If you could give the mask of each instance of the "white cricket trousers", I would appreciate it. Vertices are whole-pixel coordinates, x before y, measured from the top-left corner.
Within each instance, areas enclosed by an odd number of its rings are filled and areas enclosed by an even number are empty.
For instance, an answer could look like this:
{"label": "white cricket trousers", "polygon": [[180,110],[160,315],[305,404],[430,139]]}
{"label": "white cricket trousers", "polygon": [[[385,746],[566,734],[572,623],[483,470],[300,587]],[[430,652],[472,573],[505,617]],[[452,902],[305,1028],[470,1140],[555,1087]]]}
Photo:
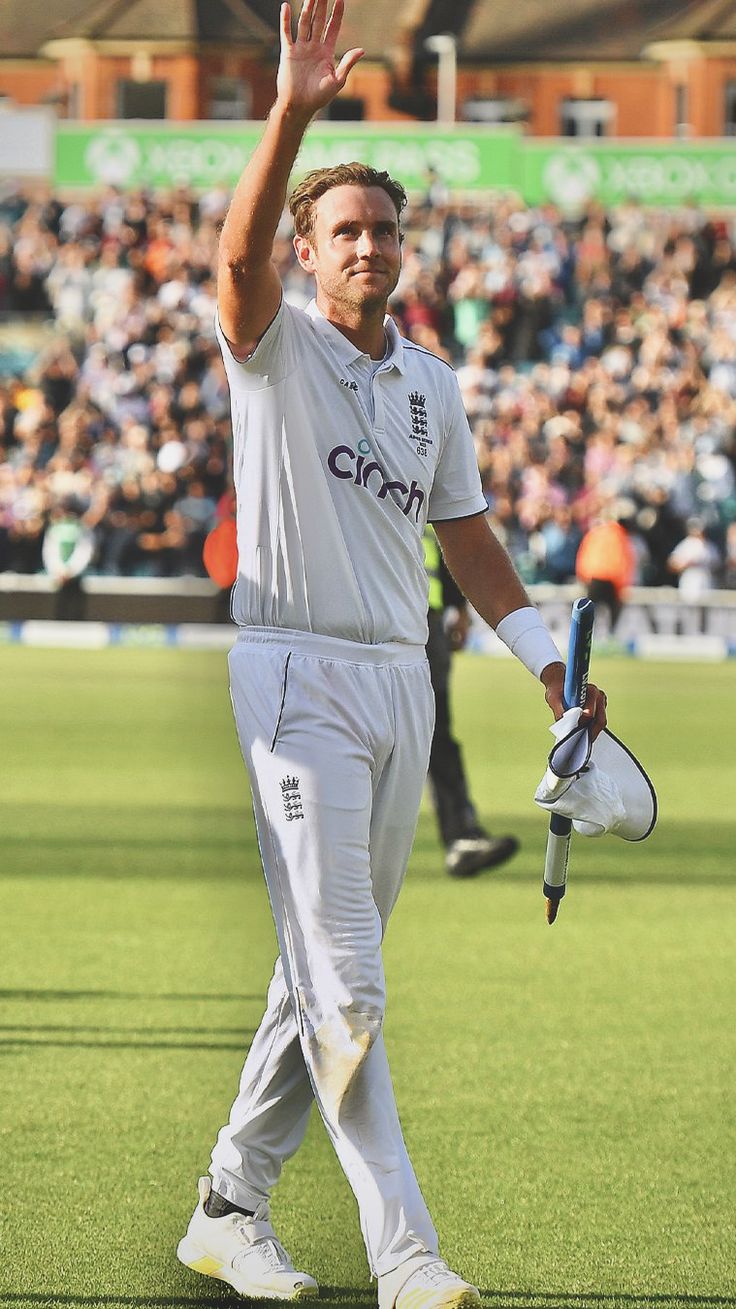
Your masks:
{"label": "white cricket trousers", "polygon": [[[421,1253],[437,1254],[437,1237],[404,1145],[382,1034],[386,991],[380,941],[402,884],[414,836],[433,729],[434,703],[424,648],[394,643],[374,646],[298,632],[251,628],[243,630],[229,657],[232,699],[241,748],[250,778],[260,850],[280,948],[264,1016],[250,1048],[228,1124],[219,1132],[210,1167],[215,1191],[250,1210],[268,1199],[284,1164],[304,1139],[311,1103],[315,1100],[357,1202],[371,1272],[380,1278]],[[319,1216],[319,1194],[312,1207]]]}

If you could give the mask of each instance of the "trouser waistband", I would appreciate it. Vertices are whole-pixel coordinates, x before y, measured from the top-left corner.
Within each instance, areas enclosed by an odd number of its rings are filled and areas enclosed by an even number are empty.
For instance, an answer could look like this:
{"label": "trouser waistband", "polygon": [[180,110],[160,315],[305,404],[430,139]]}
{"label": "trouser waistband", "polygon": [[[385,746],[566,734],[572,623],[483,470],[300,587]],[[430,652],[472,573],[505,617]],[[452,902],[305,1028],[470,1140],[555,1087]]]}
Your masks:
{"label": "trouser waistband", "polygon": [[410,665],[426,662],[426,653],[424,645],[395,642],[368,644],[335,637],[289,629],[248,626],[240,629],[237,644],[279,646],[292,652],[329,660],[359,664],[380,665]]}

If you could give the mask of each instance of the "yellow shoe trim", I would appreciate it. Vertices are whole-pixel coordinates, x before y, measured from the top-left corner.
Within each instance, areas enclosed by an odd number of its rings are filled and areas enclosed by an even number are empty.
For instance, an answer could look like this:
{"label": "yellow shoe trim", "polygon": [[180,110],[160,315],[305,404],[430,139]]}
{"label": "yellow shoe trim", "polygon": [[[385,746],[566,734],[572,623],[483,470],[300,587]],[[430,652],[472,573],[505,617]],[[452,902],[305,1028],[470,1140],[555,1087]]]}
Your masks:
{"label": "yellow shoe trim", "polygon": [[205,1255],[187,1265],[190,1269],[209,1276],[218,1276],[222,1266],[220,1261],[209,1255]]}
{"label": "yellow shoe trim", "polygon": [[472,1289],[463,1287],[442,1293],[439,1289],[422,1289],[410,1290],[399,1296],[401,1309],[448,1309],[471,1309],[479,1304],[479,1298]]}

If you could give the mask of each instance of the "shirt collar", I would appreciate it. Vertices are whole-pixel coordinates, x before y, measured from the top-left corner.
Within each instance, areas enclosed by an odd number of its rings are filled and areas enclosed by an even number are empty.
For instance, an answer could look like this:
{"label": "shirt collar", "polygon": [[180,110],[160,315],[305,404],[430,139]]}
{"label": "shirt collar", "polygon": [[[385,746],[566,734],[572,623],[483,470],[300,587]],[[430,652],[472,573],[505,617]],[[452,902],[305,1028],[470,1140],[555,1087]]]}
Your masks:
{"label": "shirt collar", "polygon": [[[305,313],[312,319],[318,332],[327,339],[343,363],[351,364],[366,355],[359,349],[333,324],[327,319],[317,305],[316,300],[312,299],[306,307]],[[388,315],[383,319],[388,343],[388,352],[383,362],[383,367],[394,366],[402,375],[405,371],[404,351],[401,336],[393,319]]]}

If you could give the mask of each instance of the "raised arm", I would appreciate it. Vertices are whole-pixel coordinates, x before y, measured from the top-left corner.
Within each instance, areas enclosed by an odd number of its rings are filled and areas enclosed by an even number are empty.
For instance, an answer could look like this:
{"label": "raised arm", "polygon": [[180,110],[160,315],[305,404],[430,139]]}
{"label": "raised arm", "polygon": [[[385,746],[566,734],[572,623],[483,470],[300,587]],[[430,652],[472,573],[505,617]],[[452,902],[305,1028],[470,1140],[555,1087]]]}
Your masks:
{"label": "raised arm", "polygon": [[217,285],[219,315],[223,331],[237,354],[244,356],[252,349],[277,312],[281,294],[280,280],[271,259],[274,238],[285,202],[289,176],[308,125],[313,115],[341,91],[351,70],[363,53],[360,49],[349,50],[335,66],[335,49],[343,16],[344,0],[335,0],[328,19],[328,0],[304,0],[294,38],[290,4],[282,4],[280,12],[280,58],[277,79],[277,96],[263,136],[238,182],[223,228],[219,247]]}

